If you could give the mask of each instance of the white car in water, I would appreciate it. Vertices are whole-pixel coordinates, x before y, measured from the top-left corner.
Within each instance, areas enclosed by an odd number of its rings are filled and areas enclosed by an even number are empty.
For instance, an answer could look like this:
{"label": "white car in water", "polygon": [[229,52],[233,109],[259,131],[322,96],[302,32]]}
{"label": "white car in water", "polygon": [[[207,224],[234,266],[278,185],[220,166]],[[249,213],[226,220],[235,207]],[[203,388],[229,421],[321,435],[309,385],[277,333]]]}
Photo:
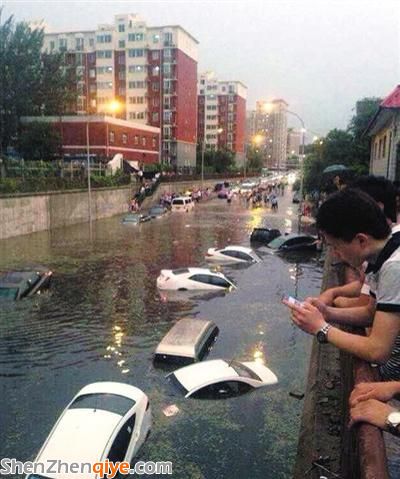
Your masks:
{"label": "white car in water", "polygon": [[206,268],[179,268],[181,269],[169,270],[162,270],[157,280],[157,287],[162,290],[176,290],[180,291],[195,290],[220,290],[236,288],[236,286],[222,273],[212,271]]}
{"label": "white car in water", "polygon": [[249,362],[242,362],[234,360],[229,361],[220,359],[206,361],[183,367],[166,376],[168,380],[175,390],[187,397],[202,399],[217,399],[233,397],[241,395],[253,389],[265,386],[277,384],[278,380],[275,374],[263,364],[255,361]]}
{"label": "white car in water", "polygon": [[[88,463],[92,464],[107,460],[115,462],[121,462],[126,461],[130,463],[149,434],[151,426],[151,411],[148,397],[139,389],[131,385],[114,382],[98,382],[87,385],[79,391],[66,408],[53,428],[37,456],[34,462],[47,464],[52,460],[56,459],[63,463]],[[82,473],[68,473],[64,471],[60,474],[29,474],[26,479],[99,479],[99,474],[86,471]]]}
{"label": "white car in water", "polygon": [[244,247],[240,246],[235,246],[231,245],[221,249],[213,248],[208,249],[205,259],[209,262],[217,262],[236,263],[257,262],[261,261],[251,248]]}

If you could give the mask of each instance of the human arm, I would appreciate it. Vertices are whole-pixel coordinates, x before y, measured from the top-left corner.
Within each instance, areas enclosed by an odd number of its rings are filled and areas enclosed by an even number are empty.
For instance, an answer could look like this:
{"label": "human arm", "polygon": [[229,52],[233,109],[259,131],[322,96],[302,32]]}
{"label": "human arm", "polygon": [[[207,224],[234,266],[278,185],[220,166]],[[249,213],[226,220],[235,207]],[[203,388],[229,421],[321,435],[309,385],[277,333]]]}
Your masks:
{"label": "human arm", "polygon": [[349,400],[350,406],[353,407],[359,402],[364,401],[370,399],[375,399],[381,401],[386,402],[393,398],[400,393],[400,381],[387,381],[385,382],[372,382],[360,383],[356,385],[351,394]]}
{"label": "human arm", "polygon": [[[367,337],[345,332],[333,326],[327,333],[328,342],[343,350],[369,362],[380,363],[385,363],[389,358],[393,348],[394,343],[400,329],[400,313],[390,313],[379,311],[375,313],[371,334]],[[292,312],[292,319],[301,329],[310,334],[316,335],[326,323],[323,315],[315,306],[309,303],[305,303],[301,306],[284,302],[287,306],[291,308]]]}
{"label": "human arm", "polygon": [[361,289],[362,285],[360,281],[356,280],[341,286],[334,287],[326,290],[319,295],[318,299],[322,302],[327,305],[332,305],[335,298],[340,296],[351,297],[355,297],[359,296]]}
{"label": "human arm", "polygon": [[323,315],[325,320],[330,323],[333,323],[349,325],[360,327],[367,327],[371,326],[373,320],[375,309],[375,300],[371,296],[367,305],[363,306],[347,308],[340,308],[328,306],[325,305],[316,298],[309,297],[305,301],[317,307]]}
{"label": "human arm", "polygon": [[359,422],[366,422],[376,426],[382,429],[387,430],[387,426],[386,422],[388,417],[390,413],[396,411],[396,409],[388,404],[379,401],[375,399],[370,399],[357,403],[355,406],[350,408],[350,421],[349,425],[350,427]]}
{"label": "human arm", "polygon": [[337,296],[333,301],[333,306],[337,307],[338,308],[353,308],[355,307],[368,305],[368,304],[370,300],[370,295],[362,294],[359,295],[361,296],[349,298],[351,297]]}

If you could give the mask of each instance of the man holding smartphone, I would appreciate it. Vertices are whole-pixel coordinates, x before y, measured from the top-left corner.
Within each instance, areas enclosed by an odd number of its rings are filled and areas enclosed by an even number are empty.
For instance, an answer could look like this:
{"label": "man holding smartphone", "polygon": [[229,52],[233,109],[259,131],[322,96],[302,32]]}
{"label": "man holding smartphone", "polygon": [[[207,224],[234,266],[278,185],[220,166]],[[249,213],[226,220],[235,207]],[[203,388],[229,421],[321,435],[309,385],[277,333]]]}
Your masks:
{"label": "man holding smartphone", "polygon": [[361,336],[343,331],[329,324],[319,309],[313,303],[313,298],[307,299],[301,306],[283,301],[292,311],[292,321],[307,333],[315,335],[321,343],[328,342],[367,361],[380,364],[379,368],[383,378],[387,380],[400,380],[400,239],[398,234],[392,237],[390,228],[383,213],[377,204],[367,195],[358,190],[346,189],[332,195],[322,204],[317,216],[317,226],[323,235],[328,246],[332,248],[335,255],[355,268],[359,268],[364,261],[368,261],[370,268],[369,278],[372,290],[376,292],[376,309],[373,318],[371,332],[368,337]]}

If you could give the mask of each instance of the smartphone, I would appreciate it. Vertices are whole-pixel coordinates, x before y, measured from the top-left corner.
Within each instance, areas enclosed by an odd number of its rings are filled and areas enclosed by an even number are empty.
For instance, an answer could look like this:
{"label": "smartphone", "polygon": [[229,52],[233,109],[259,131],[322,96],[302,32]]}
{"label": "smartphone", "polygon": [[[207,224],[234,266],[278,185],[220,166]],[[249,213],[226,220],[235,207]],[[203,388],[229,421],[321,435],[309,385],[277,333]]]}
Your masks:
{"label": "smartphone", "polygon": [[291,296],[285,295],[282,297],[282,301],[284,300],[288,302],[290,304],[295,305],[299,307],[302,307],[303,305],[303,303]]}

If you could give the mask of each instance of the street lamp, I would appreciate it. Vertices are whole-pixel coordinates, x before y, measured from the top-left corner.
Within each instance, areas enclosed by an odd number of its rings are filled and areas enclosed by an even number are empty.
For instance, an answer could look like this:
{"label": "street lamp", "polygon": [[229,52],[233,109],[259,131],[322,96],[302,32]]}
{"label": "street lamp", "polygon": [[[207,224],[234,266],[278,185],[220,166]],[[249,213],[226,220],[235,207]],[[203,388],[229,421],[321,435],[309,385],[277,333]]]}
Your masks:
{"label": "street lamp", "polygon": [[[202,189],[204,189],[204,165],[205,147],[205,133],[204,131],[204,136],[202,142],[201,161],[201,181]],[[222,128],[218,128],[217,131],[217,135],[221,134],[223,131],[223,129]]]}

